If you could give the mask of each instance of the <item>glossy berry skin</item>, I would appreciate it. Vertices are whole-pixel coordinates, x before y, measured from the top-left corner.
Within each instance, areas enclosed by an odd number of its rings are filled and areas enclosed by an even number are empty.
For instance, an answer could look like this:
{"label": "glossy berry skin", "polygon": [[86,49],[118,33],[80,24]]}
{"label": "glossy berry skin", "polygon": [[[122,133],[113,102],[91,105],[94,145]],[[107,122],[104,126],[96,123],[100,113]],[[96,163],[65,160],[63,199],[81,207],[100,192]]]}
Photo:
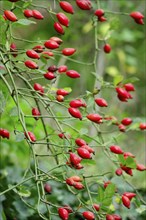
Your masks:
{"label": "glossy berry skin", "polygon": [[83,145],[80,147],[86,149],[89,153],[93,153],[94,154],[95,153],[94,149],[93,149],[87,145],[85,145],[87,144]]}
{"label": "glossy berry skin", "polygon": [[52,65],[48,67],[48,71],[53,72],[57,71],[58,69],[56,65]]}
{"label": "glossy berry skin", "polygon": [[86,145],[86,143],[83,139],[77,138],[75,141],[76,144],[81,147],[81,146]]}
{"label": "glossy berry skin", "polygon": [[59,44],[56,42],[52,40],[47,40],[44,44],[45,47],[49,49],[54,49],[59,48]]}
{"label": "glossy berry skin", "polygon": [[16,16],[12,11],[6,10],[4,12],[5,17],[10,21],[15,22],[18,20]]}
{"label": "glossy berry skin", "polygon": [[120,168],[118,168],[115,172],[117,176],[121,176],[123,173],[122,169]]}
{"label": "glossy berry skin", "polygon": [[58,102],[63,102],[64,100],[64,96],[60,95],[58,95],[57,94],[56,99]]}
{"label": "glossy berry skin", "polygon": [[140,130],[146,130],[146,123],[140,123],[139,126]]}
{"label": "glossy berry skin", "polygon": [[133,176],[133,173],[131,168],[121,165],[120,164],[121,169],[125,171],[128,175]]}
{"label": "glossy berry skin", "polygon": [[43,51],[41,55],[46,59],[49,59],[50,57],[51,55],[51,57],[54,56],[53,52],[51,51]]}
{"label": "glossy berry skin", "polygon": [[58,43],[58,44],[62,44],[63,40],[58,37],[54,36],[49,39],[52,40]]}
{"label": "glossy berry skin", "polygon": [[80,75],[77,71],[73,70],[67,70],[66,73],[66,75],[70,77],[71,78],[75,79],[76,78],[80,78]]}
{"label": "glossy berry skin", "polygon": [[10,134],[8,130],[0,128],[0,135],[1,137],[9,139],[10,138]]}
{"label": "glossy berry skin", "polygon": [[34,61],[28,60],[26,61],[25,62],[25,66],[31,69],[38,69],[38,66]]}
{"label": "glossy berry skin", "polygon": [[86,107],[86,102],[85,104],[82,100],[78,99],[75,99],[77,100],[72,100],[69,104],[71,107],[76,108],[82,107]]}
{"label": "glossy berry skin", "polygon": [[86,211],[82,213],[83,217],[87,220],[94,220],[95,218],[94,214],[93,213],[89,211]]}
{"label": "glossy berry skin", "polygon": [[71,178],[67,178],[66,180],[66,184],[70,186],[73,186],[75,184],[73,179]]}
{"label": "glossy berry skin", "polygon": [[104,52],[106,53],[110,53],[111,52],[111,48],[110,44],[105,44],[103,48]]}
{"label": "glossy berry skin", "polygon": [[44,50],[44,46],[40,45],[36,45],[38,46],[33,47],[33,51],[34,50],[38,53],[42,53]]}
{"label": "glossy berry skin", "polygon": [[69,94],[69,92],[63,89],[58,89],[56,92],[57,95],[60,95],[65,96]]}
{"label": "glossy berry skin", "polygon": [[77,150],[79,156],[84,159],[91,159],[91,155],[88,150],[82,147],[79,147]]}
{"label": "glossy berry skin", "polygon": [[56,16],[60,24],[62,24],[64,26],[68,27],[69,25],[69,20],[67,16],[64,14],[64,13],[60,12],[56,14]]}
{"label": "glossy berry skin", "polygon": [[76,108],[74,108],[70,107],[69,109],[68,107],[68,111],[71,115],[72,116],[76,118],[80,118],[78,119],[82,120],[82,116],[80,111]]}
{"label": "glossy berry skin", "polygon": [[137,24],[144,25],[144,23],[143,19],[135,19],[135,21]]}
{"label": "glossy berry skin", "polygon": [[146,166],[145,166],[142,164],[137,164],[137,165],[136,169],[140,171],[145,171],[146,170]]}
{"label": "glossy berry skin", "polygon": [[10,48],[10,52],[12,52],[12,56],[15,57],[17,57],[18,54],[17,51],[18,53],[17,48],[15,43],[11,43]]}
{"label": "glossy berry skin", "polygon": [[44,189],[47,194],[51,194],[52,192],[52,188],[50,184],[46,183],[44,186]]}
{"label": "glossy berry skin", "polygon": [[44,18],[44,16],[37,10],[32,10],[33,16],[34,18],[40,20]]}
{"label": "glossy berry skin", "polygon": [[103,16],[99,17],[98,16],[98,21],[103,22],[107,21],[107,19]]}
{"label": "glossy berry skin", "polygon": [[118,146],[114,145],[112,146],[110,146],[110,151],[116,154],[123,154],[123,150]]}
{"label": "glossy berry skin", "polygon": [[70,56],[74,54],[76,51],[76,49],[74,48],[65,48],[62,50],[62,54],[66,56]]}
{"label": "glossy berry skin", "polygon": [[122,220],[122,217],[116,214],[112,214],[112,215],[114,218],[114,220]]}
{"label": "glossy berry skin", "polygon": [[64,34],[64,30],[62,26],[59,22],[55,22],[54,24],[54,28],[59,34],[63,35]]}
{"label": "glossy berry skin", "polygon": [[98,9],[94,12],[94,16],[95,15],[98,17],[102,17],[104,14],[104,10],[102,9]]}
{"label": "glossy berry skin", "polygon": [[51,80],[55,78],[56,78],[56,77],[53,72],[48,72],[44,74],[44,77],[49,80]]}
{"label": "glossy berry skin", "polygon": [[58,213],[61,219],[64,220],[68,220],[69,216],[69,215],[68,211],[64,208],[58,208]]}
{"label": "glossy berry skin", "polygon": [[118,125],[119,131],[124,132],[126,131],[126,129],[125,125],[121,124]]}
{"label": "glossy berry skin", "polygon": [[132,123],[132,119],[130,118],[125,118],[120,122],[124,125],[127,126],[131,124]]}
{"label": "glossy berry skin", "polygon": [[108,214],[106,216],[106,220],[115,220],[113,216],[114,215]]}
{"label": "glossy berry skin", "polygon": [[70,153],[70,161],[73,165],[77,166],[75,165],[78,165],[82,160],[83,159],[74,153]]}
{"label": "glossy berry skin", "polygon": [[79,8],[83,10],[90,10],[92,6],[91,7],[91,3],[90,0],[76,0],[76,3]]}
{"label": "glossy berry skin", "polygon": [[40,119],[39,118],[35,116],[40,116],[41,115],[39,110],[36,108],[32,108],[32,115],[36,117],[33,118],[36,120]]}
{"label": "glossy berry skin", "polygon": [[66,12],[72,14],[74,14],[74,10],[73,7],[69,2],[65,1],[62,1],[59,3],[61,8]]}
{"label": "glossy berry skin", "polygon": [[69,177],[74,181],[77,182],[81,182],[83,180],[78,176],[71,176],[73,177]]}
{"label": "glossy berry skin", "polygon": [[98,99],[95,99],[96,104],[101,107],[107,107],[108,105],[105,99],[101,98],[96,98]]}
{"label": "glossy berry skin", "polygon": [[62,207],[68,211],[68,213],[73,213],[73,211],[71,207],[67,205],[66,205]]}
{"label": "glossy berry skin", "polygon": [[116,91],[118,94],[118,98],[122,101],[128,101],[126,100],[130,98],[130,97],[128,92],[123,88],[116,87]]}
{"label": "glossy berry skin", "polygon": [[41,95],[45,94],[44,93],[44,90],[42,86],[40,84],[36,83],[34,85],[34,90],[38,91],[40,94]]}
{"label": "glossy berry skin", "polygon": [[[27,139],[31,138],[29,139],[33,142],[37,141],[36,140],[36,137],[35,136],[32,132],[28,131],[27,133],[25,132],[24,134]],[[27,134],[28,132],[28,136]]]}
{"label": "glossy berry skin", "polygon": [[101,116],[97,114],[92,113],[94,114],[89,114],[88,113],[87,118],[93,122],[100,124],[102,121],[102,116]]}
{"label": "glossy berry skin", "polygon": [[26,53],[27,56],[34,59],[39,59],[40,57],[40,55],[34,50],[27,50]]}
{"label": "glossy berry skin", "polygon": [[130,200],[127,196],[123,195],[122,196],[122,201],[123,205],[129,209],[130,209]]}
{"label": "glossy berry skin", "polygon": [[130,152],[124,152],[124,154],[123,154],[125,159],[129,157],[130,157],[134,158],[135,156]]}
{"label": "glossy berry skin", "polygon": [[68,69],[69,68],[65,65],[62,65],[58,67],[58,72],[61,73],[65,73]]}
{"label": "glossy berry skin", "polygon": [[144,17],[144,15],[137,11],[135,12],[131,12],[130,15],[132,18],[137,19],[143,19]]}
{"label": "glossy berry skin", "polygon": [[33,11],[29,9],[25,9],[27,10],[24,10],[23,15],[24,13],[24,16],[28,18],[33,17]]}
{"label": "glossy berry skin", "polygon": [[79,182],[75,182],[74,187],[75,188],[79,190],[83,189],[84,187],[84,185],[83,184]]}
{"label": "glossy berry skin", "polygon": [[100,209],[100,205],[98,204],[93,204],[94,209],[97,211],[101,210]]}
{"label": "glossy berry skin", "polygon": [[135,91],[134,85],[131,83],[126,83],[128,84],[124,84],[124,87],[126,91]]}
{"label": "glossy berry skin", "polygon": [[125,192],[122,194],[130,199],[130,200],[136,196],[136,194],[131,192]]}

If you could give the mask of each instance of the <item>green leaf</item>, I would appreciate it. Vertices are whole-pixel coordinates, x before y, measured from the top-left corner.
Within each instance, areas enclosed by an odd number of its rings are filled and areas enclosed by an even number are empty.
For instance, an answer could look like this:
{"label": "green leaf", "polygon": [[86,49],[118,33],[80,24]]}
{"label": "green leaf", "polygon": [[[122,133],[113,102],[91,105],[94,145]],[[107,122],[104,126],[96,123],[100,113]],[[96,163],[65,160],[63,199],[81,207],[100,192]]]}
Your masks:
{"label": "green leaf", "polygon": [[140,207],[136,209],[137,212],[141,214],[141,213],[146,212],[146,205],[141,205]]}
{"label": "green leaf", "polygon": [[125,159],[123,155],[118,155],[119,161],[122,165],[125,165]]}
{"label": "green leaf", "polygon": [[128,78],[124,80],[123,81],[122,83],[124,84],[129,83],[133,83],[139,81],[139,78],[135,77],[131,77],[129,78]]}
{"label": "green leaf", "polygon": [[23,5],[23,7],[24,9],[29,7],[31,4],[31,2],[25,2]]}
{"label": "green leaf", "polygon": [[82,165],[87,165],[85,164],[91,165],[95,165],[97,163],[93,160],[85,159],[83,160],[82,161]]}
{"label": "green leaf", "polygon": [[16,134],[16,135],[15,139],[16,137],[16,142],[22,142],[20,141],[24,140],[25,137],[23,133]]}
{"label": "green leaf", "polygon": [[117,75],[116,77],[115,75],[113,82],[115,86],[123,80],[123,76],[121,75]]}
{"label": "green leaf", "polygon": [[109,184],[108,185],[105,190],[104,194],[104,198],[112,198],[115,193],[116,188],[115,184],[111,183]]}
{"label": "green leaf", "polygon": [[2,114],[3,113],[6,106],[6,101],[4,95],[2,91],[0,91],[0,114]]}
{"label": "green leaf", "polygon": [[128,157],[126,160],[126,165],[127,167],[135,169],[137,167],[136,164],[135,160],[131,157]]}
{"label": "green leaf", "polygon": [[101,202],[103,201],[104,197],[104,192],[103,188],[99,186],[98,189],[98,201]]}
{"label": "green leaf", "polygon": [[24,197],[28,197],[32,194],[31,193],[25,186],[19,186],[16,190],[15,188],[15,192],[21,196]]}
{"label": "green leaf", "polygon": [[112,202],[112,198],[106,198],[102,201],[102,205],[105,206],[110,206]]}
{"label": "green leaf", "polygon": [[17,107],[13,107],[10,111],[10,116],[18,116],[18,111]]}
{"label": "green leaf", "polygon": [[14,24],[18,24],[27,26],[31,24],[36,24],[36,22],[26,19],[19,19],[18,21],[13,23]]}

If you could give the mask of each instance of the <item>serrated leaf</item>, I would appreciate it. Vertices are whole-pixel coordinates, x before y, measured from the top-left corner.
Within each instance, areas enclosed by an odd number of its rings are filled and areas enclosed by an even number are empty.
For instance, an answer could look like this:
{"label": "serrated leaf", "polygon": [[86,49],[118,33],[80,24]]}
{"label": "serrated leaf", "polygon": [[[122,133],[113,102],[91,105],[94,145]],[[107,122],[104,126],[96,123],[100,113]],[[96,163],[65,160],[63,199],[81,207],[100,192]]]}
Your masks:
{"label": "serrated leaf", "polygon": [[137,166],[135,161],[132,157],[128,157],[125,162],[126,162],[126,165],[127,167],[135,169]]}
{"label": "serrated leaf", "polygon": [[0,113],[1,115],[4,111],[6,105],[6,101],[4,95],[2,91],[0,91]]}
{"label": "serrated leaf", "polygon": [[123,76],[121,75],[117,75],[116,77],[115,75],[113,82],[115,86],[120,83],[123,79]]}
{"label": "serrated leaf", "polygon": [[106,198],[102,201],[102,205],[106,206],[110,206],[112,202],[112,198]]}
{"label": "serrated leaf", "polygon": [[125,165],[125,159],[123,155],[118,155],[119,161],[122,165]]}
{"label": "serrated leaf", "polygon": [[98,189],[98,201],[101,202],[103,201],[104,197],[104,192],[103,188],[99,186]]}
{"label": "serrated leaf", "polygon": [[20,141],[24,140],[25,137],[23,133],[16,134],[16,135],[15,139],[16,137],[16,142],[22,142]]}
{"label": "serrated leaf", "polygon": [[33,24],[37,24],[35,23],[37,22],[26,19],[20,19],[16,22],[12,24],[16,24],[14,25],[18,24],[27,26]]}
{"label": "serrated leaf", "polygon": [[115,193],[116,188],[115,184],[111,183],[109,184],[108,185],[105,190],[104,194],[104,198],[112,198]]}

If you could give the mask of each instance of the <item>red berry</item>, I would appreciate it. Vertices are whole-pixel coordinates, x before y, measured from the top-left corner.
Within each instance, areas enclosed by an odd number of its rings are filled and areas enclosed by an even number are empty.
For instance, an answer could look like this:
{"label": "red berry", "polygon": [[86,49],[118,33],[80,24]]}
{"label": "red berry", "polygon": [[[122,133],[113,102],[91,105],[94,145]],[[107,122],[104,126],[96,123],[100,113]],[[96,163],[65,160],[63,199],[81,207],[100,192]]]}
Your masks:
{"label": "red berry", "polygon": [[121,132],[125,132],[126,128],[123,124],[119,124],[118,127]]}
{"label": "red berry", "polygon": [[121,176],[123,173],[122,169],[120,168],[119,168],[115,171],[116,175]]}
{"label": "red berry", "polygon": [[68,220],[69,215],[68,211],[64,208],[58,208],[58,213],[61,219],[64,220]]}
{"label": "red berry", "polygon": [[126,196],[122,195],[122,201],[123,205],[129,209],[130,207],[130,199]]}
{"label": "red berry", "polygon": [[78,153],[81,158],[87,159],[91,159],[91,155],[88,150],[82,147],[79,147],[77,150]]}
{"label": "red berry", "polygon": [[69,26],[69,19],[68,18],[64,13],[60,12],[56,14],[56,16],[58,20],[60,23],[61,24],[67,27]]}
{"label": "red berry", "polygon": [[[41,115],[39,110],[36,108],[32,108],[32,115],[35,116],[40,116]],[[34,117],[35,121],[36,120],[40,119],[38,117]]]}
{"label": "red berry", "polygon": [[112,146],[110,146],[110,151],[116,154],[123,154],[123,150],[118,146],[114,145]]}
{"label": "red berry", "polygon": [[74,186],[73,184],[74,188],[75,188],[79,190],[83,189],[84,187],[84,185],[83,184],[79,182],[75,182]]}
{"label": "red berry", "polygon": [[44,74],[44,77],[49,80],[51,80],[55,78],[56,78],[56,77],[53,72],[48,72]]}
{"label": "red berry", "polygon": [[83,180],[78,176],[71,176],[73,177],[69,177],[74,181],[77,182],[81,182]]}
{"label": "red berry", "polygon": [[91,114],[88,114],[86,117],[90,120],[94,122],[100,124],[98,123],[102,123],[102,116],[101,116],[97,114],[93,114],[95,113]]}
{"label": "red berry", "polygon": [[104,52],[106,53],[110,53],[111,49],[111,46],[109,44],[105,44],[103,48]]}
{"label": "red berry", "polygon": [[70,77],[71,78],[80,78],[80,75],[77,71],[73,70],[68,70],[66,73],[66,75]]}
{"label": "red berry", "polygon": [[84,168],[82,164],[78,163],[80,164],[78,164],[75,166],[74,167],[74,168],[79,170],[80,169]]}
{"label": "red berry", "polygon": [[72,213],[73,211],[71,207],[67,205],[66,204],[63,208],[67,210],[69,212],[67,213]]}
{"label": "red berry", "polygon": [[94,220],[95,218],[94,214],[93,213],[89,211],[86,211],[82,213],[83,217],[87,220]]}
{"label": "red berry", "polygon": [[59,22],[55,22],[54,24],[54,28],[58,33],[63,35],[64,34],[64,30],[62,26]]}
{"label": "red berry", "polygon": [[125,87],[126,91],[135,91],[134,85],[131,83],[126,83],[128,84],[124,84],[124,89]]}
{"label": "red berry", "polygon": [[44,46],[38,45],[34,47],[33,46],[33,50],[34,50],[38,53],[39,53],[43,52],[44,48]]}
{"label": "red berry", "polygon": [[66,179],[66,184],[72,186],[75,184],[73,179],[69,178]]}
{"label": "red berry", "polygon": [[106,220],[115,220],[113,216],[114,215],[107,214],[106,216]]}
{"label": "red berry", "polygon": [[140,122],[139,127],[141,130],[145,130],[146,128],[146,123],[141,123]]}
{"label": "red berry", "polygon": [[58,37],[54,36],[49,39],[52,40],[58,43],[59,44],[60,44],[64,41]]}
{"label": "red berry", "polygon": [[51,51],[44,51],[43,50],[42,55],[45,59],[49,59],[51,57],[49,56],[54,56],[53,52]]}
{"label": "red berry", "polygon": [[[30,138],[30,139],[32,142],[35,142],[36,141],[36,138],[35,135],[32,132],[28,131],[27,133],[26,132],[24,133],[25,136],[28,139]],[[28,134],[27,134],[28,133]]]}
{"label": "red berry", "polygon": [[78,165],[82,160],[83,159],[74,153],[70,153],[70,161],[73,165],[77,166],[75,165]]}
{"label": "red berry", "polygon": [[124,154],[123,154],[125,159],[129,157],[130,157],[134,158],[135,156],[130,152],[124,152]]}
{"label": "red berry", "polygon": [[81,147],[87,150],[88,150],[89,153],[95,153],[93,149],[87,145],[85,144],[86,145],[82,145]]}
{"label": "red berry", "polygon": [[1,137],[9,139],[10,138],[10,134],[8,130],[0,128],[0,136],[3,136]]}
{"label": "red berry", "polygon": [[56,42],[52,40],[47,40],[44,44],[45,47],[49,49],[54,49],[59,48],[59,44]]}
{"label": "red berry", "polygon": [[64,100],[64,96],[60,95],[58,95],[57,94],[56,99],[58,102],[63,102]]}
{"label": "red berry", "polygon": [[86,105],[82,100],[78,99],[74,100],[72,100],[69,104],[71,107],[76,108],[82,107],[86,107]]}
{"label": "red berry", "polygon": [[94,14],[99,17],[102,17],[104,14],[104,10],[102,9],[97,9]]}
{"label": "red berry", "polygon": [[12,52],[12,56],[15,57],[17,57],[18,53],[17,48],[15,43],[11,43],[10,48],[10,52]]}
{"label": "red berry", "polygon": [[28,57],[35,59],[39,59],[40,57],[40,55],[34,50],[27,50],[26,53]]}
{"label": "red berry", "polygon": [[107,100],[105,100],[102,98],[98,98],[96,99],[95,100],[96,104],[100,106],[101,107],[107,107],[108,105],[106,101]]}
{"label": "red berry", "polygon": [[114,217],[114,220],[122,220],[121,216],[120,216],[116,214],[111,215]]}
{"label": "red berry", "polygon": [[62,54],[66,56],[70,56],[74,54],[76,51],[76,49],[74,48],[65,48],[62,50]]}
{"label": "red berry", "polygon": [[81,120],[82,120],[82,116],[80,112],[77,108],[74,108],[70,107],[69,109],[68,107],[68,111],[73,117],[78,118]]}
{"label": "red berry", "polygon": [[137,164],[137,165],[136,169],[140,171],[142,171],[146,170],[146,167],[142,164]]}
{"label": "red berry", "polygon": [[116,87],[116,92],[117,92],[119,96],[117,97],[121,98],[120,97],[124,100],[126,100],[130,98],[129,95],[129,94],[126,90],[122,88]]}
{"label": "red berry", "polygon": [[35,19],[39,19],[40,20],[44,18],[44,16],[37,10],[32,10],[33,16]]}
{"label": "red berry", "polygon": [[121,165],[120,165],[122,170],[124,170],[128,175],[133,176],[133,173],[131,168]]}
{"label": "red berry", "polygon": [[107,21],[107,20],[103,15],[102,17],[98,17],[98,21],[103,22]]}
{"label": "red berry", "polygon": [[6,10],[4,12],[5,17],[10,21],[15,22],[18,20],[16,16],[12,11]]}
{"label": "red berry", "polygon": [[47,183],[44,185],[44,189],[46,193],[51,194],[52,192],[52,188],[50,184]]}
{"label": "red berry", "polygon": [[28,60],[26,61],[25,62],[25,66],[31,69],[38,69],[38,66],[34,61]]}
{"label": "red berry", "polygon": [[100,205],[98,204],[93,204],[94,209],[97,211],[101,210],[100,209]]}
{"label": "red berry", "polygon": [[135,19],[135,22],[138,24],[143,25],[144,23],[143,19]]}
{"label": "red berry", "polygon": [[70,138],[70,135],[66,135],[63,133],[59,133],[58,135],[61,139],[65,139]]}
{"label": "red berry", "polygon": [[92,6],[91,7],[91,3],[90,0],[76,0],[76,3],[79,8],[83,10],[90,10]]}
{"label": "red berry", "polygon": [[127,126],[131,124],[132,123],[132,119],[130,118],[125,118],[120,122],[124,125]]}
{"label": "red berry", "polygon": [[52,65],[48,67],[48,71],[53,72],[57,71],[59,69],[54,65]]}
{"label": "red berry", "polygon": [[144,15],[139,12],[135,11],[137,12],[134,12],[130,13],[130,16],[135,19],[143,19],[144,17]]}
{"label": "red berry", "polygon": [[25,9],[27,10],[24,10],[23,15],[24,13],[24,16],[28,18],[33,17],[33,11],[29,9]]}
{"label": "red berry", "polygon": [[44,90],[42,86],[40,84],[36,83],[34,85],[34,90],[39,91],[40,95],[43,95],[44,94]]}
{"label": "red berry", "polygon": [[68,67],[66,65],[62,65],[58,67],[58,71],[59,73],[63,73],[67,71]]}
{"label": "red berry", "polygon": [[104,183],[104,188],[106,188],[110,183],[111,185],[111,181],[107,181],[105,182]]}
{"label": "red berry", "polygon": [[83,139],[77,138],[75,141],[75,142],[78,146],[82,146],[87,144],[86,143]]}
{"label": "red berry", "polygon": [[72,14],[74,14],[74,10],[73,7],[69,2],[65,1],[62,1],[59,3],[61,8],[66,12]]}
{"label": "red berry", "polygon": [[57,95],[60,95],[65,96],[69,94],[69,92],[63,89],[58,89],[56,92]]}
{"label": "red berry", "polygon": [[134,196],[135,198],[136,194],[131,192],[124,192],[123,195],[129,198],[130,201]]}

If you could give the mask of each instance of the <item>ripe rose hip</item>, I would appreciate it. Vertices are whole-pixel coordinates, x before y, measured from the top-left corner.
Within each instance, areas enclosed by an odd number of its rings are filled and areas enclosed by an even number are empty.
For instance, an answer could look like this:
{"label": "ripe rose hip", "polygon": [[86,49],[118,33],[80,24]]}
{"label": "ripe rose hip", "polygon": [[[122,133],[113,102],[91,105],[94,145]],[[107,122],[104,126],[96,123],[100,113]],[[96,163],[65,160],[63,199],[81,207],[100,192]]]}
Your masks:
{"label": "ripe rose hip", "polygon": [[77,166],[75,165],[78,165],[82,160],[83,159],[74,153],[70,153],[70,161],[73,165]]}
{"label": "ripe rose hip", "polygon": [[40,20],[44,18],[44,16],[37,10],[32,10],[33,16],[35,19],[39,19]]}
{"label": "ripe rose hip", "polygon": [[64,13],[60,12],[56,14],[56,16],[58,20],[60,23],[61,24],[67,27],[69,26],[69,19],[68,18]]}
{"label": "ripe rose hip", "polygon": [[65,1],[62,1],[59,3],[61,8],[66,12],[72,14],[74,14],[74,10],[73,7],[69,2]]}
{"label": "ripe rose hip", "polygon": [[47,183],[44,185],[44,189],[46,193],[51,194],[52,192],[52,188],[50,184]]}
{"label": "ripe rose hip", "polygon": [[74,181],[77,182],[81,182],[83,180],[78,176],[71,176],[73,177],[69,177]]}
{"label": "ripe rose hip", "polygon": [[44,77],[49,80],[51,80],[55,78],[56,78],[56,77],[53,72],[48,72],[44,74]]}
{"label": "ripe rose hip", "polygon": [[61,219],[64,220],[68,220],[69,216],[69,215],[68,211],[64,208],[58,208],[58,213]]}
{"label": "ripe rose hip", "polygon": [[56,99],[58,102],[63,102],[64,100],[64,96],[60,95],[58,95],[57,94]]}
{"label": "ripe rose hip", "polygon": [[143,19],[135,19],[135,21],[138,25],[139,24],[143,25],[144,23]]}
{"label": "ripe rose hip", "polygon": [[140,122],[139,127],[141,130],[145,130],[146,128],[146,123],[141,123]]}
{"label": "ripe rose hip", "polygon": [[76,3],[79,8],[83,10],[90,10],[92,6],[90,0],[76,0]]}
{"label": "ripe rose hip", "polygon": [[40,84],[36,83],[34,85],[34,90],[38,91],[40,94],[41,95],[45,94],[44,93],[44,90],[42,86]]}
{"label": "ripe rose hip", "polygon": [[85,144],[86,145],[83,145],[80,147],[85,149],[88,150],[89,153],[93,153],[94,155],[95,152],[92,148]]}
{"label": "ripe rose hip", "polygon": [[110,53],[111,49],[111,48],[110,44],[105,44],[103,48],[103,49],[105,53]]}
{"label": "ripe rose hip", "polygon": [[110,151],[116,154],[123,154],[123,150],[118,146],[114,145],[112,146],[110,146]]}
{"label": "ripe rose hip", "polygon": [[41,55],[46,59],[49,59],[51,57],[49,56],[54,56],[53,52],[51,51],[43,51]]}
{"label": "ripe rose hip", "polygon": [[97,211],[101,210],[100,209],[100,205],[98,204],[93,204],[94,209]]}
{"label": "ripe rose hip", "polygon": [[56,92],[57,95],[60,95],[65,96],[69,94],[69,92],[63,89],[58,89]]}
{"label": "ripe rose hip", "polygon": [[24,16],[28,18],[33,17],[33,11],[29,9],[25,9],[27,10],[24,10],[23,15],[24,13]]}
{"label": "ripe rose hip", "polygon": [[122,220],[121,216],[120,216],[116,214],[112,214],[112,215],[114,218],[114,220]]}
{"label": "ripe rose hip", "polygon": [[73,184],[74,188],[75,188],[79,190],[83,189],[84,187],[84,185],[83,184],[79,182],[75,182],[74,186]]}
{"label": "ripe rose hip", "polygon": [[31,69],[38,69],[38,66],[34,61],[28,60],[26,61],[25,62],[25,66]]}
{"label": "ripe rose hip", "polygon": [[98,99],[95,99],[96,104],[101,107],[107,107],[108,105],[105,99],[101,98],[96,98]]}
{"label": "ripe rose hip", "polygon": [[124,192],[123,195],[129,198],[130,201],[134,196],[135,198],[136,194],[131,192]]}
{"label": "ripe rose hip", "polygon": [[[35,135],[32,132],[28,131],[27,133],[26,132],[24,133],[25,136],[28,139],[30,138],[30,139],[32,142],[35,142],[36,141],[36,138]],[[28,134],[27,134],[28,133]]]}
{"label": "ripe rose hip", "polygon": [[130,15],[132,18],[137,19],[143,19],[144,17],[144,15],[137,11],[135,12],[131,12]]}
{"label": "ripe rose hip", "polygon": [[74,48],[65,48],[62,50],[62,54],[66,56],[70,56],[74,54],[76,51],[76,49]]}
{"label": "ripe rose hip", "polygon": [[114,215],[108,214],[106,216],[106,220],[115,220],[113,216]]}
{"label": "ripe rose hip", "polygon": [[121,169],[125,171],[128,175],[133,176],[133,174],[132,169],[123,165],[120,165]]}
{"label": "ripe rose hip", "polygon": [[121,176],[123,173],[122,169],[120,168],[118,168],[115,172],[117,176]]}
{"label": "ripe rose hip", "polygon": [[121,132],[125,132],[126,131],[126,127],[122,124],[119,124],[118,127]]}
{"label": "ripe rose hip", "polygon": [[26,53],[28,57],[35,59],[39,59],[40,57],[40,55],[34,50],[27,50]]}
{"label": "ripe rose hip", "polygon": [[73,117],[78,118],[81,120],[82,120],[82,116],[80,111],[76,108],[74,108],[70,107],[69,109],[68,107],[68,111]]}
{"label": "ripe rose hip", "polygon": [[68,70],[66,73],[66,75],[70,77],[71,78],[80,78],[80,75],[77,71],[73,70]]}
{"label": "ripe rose hip", "polygon": [[85,103],[81,100],[79,99],[74,100],[70,101],[69,105],[74,108],[85,107],[86,107],[86,103]]}
{"label": "ripe rose hip", "polygon": [[87,144],[86,143],[83,139],[77,138],[75,141],[75,142],[78,146],[82,146]]}
{"label": "ripe rose hip", "polygon": [[67,205],[66,205],[62,207],[68,211],[68,213],[72,213],[73,211],[71,207]]}
{"label": "ripe rose hip", "polygon": [[9,139],[10,138],[10,134],[8,130],[0,128],[0,136],[3,136],[1,137]]}
{"label": "ripe rose hip", "polygon": [[10,48],[10,52],[12,52],[12,56],[15,57],[17,57],[18,53],[17,48],[15,43],[11,43]]}
{"label": "ripe rose hip", "polygon": [[58,70],[57,66],[53,65],[52,65],[48,67],[48,71],[53,72],[57,71]]}
{"label": "ripe rose hip", "polygon": [[66,184],[70,186],[73,186],[75,183],[73,179],[69,178],[66,179]]}
{"label": "ripe rose hip", "polygon": [[126,91],[135,91],[134,85],[131,83],[126,83],[128,84],[124,84],[124,89],[125,87]]}
{"label": "ripe rose hip", "polygon": [[40,116],[41,115],[39,110],[36,108],[32,108],[32,115],[36,117],[33,118],[36,120],[40,119],[39,118],[35,116]]}
{"label": "ripe rose hip", "polygon": [[137,165],[136,169],[140,171],[145,171],[146,169],[146,167],[142,164],[137,164]]}
{"label": "ripe rose hip", "polygon": [[79,156],[84,159],[91,159],[91,155],[88,150],[82,147],[79,147],[77,150]]}
{"label": "ripe rose hip", "polygon": [[130,152],[124,152],[124,154],[123,154],[125,159],[129,157],[130,157],[134,158],[135,156]]}
{"label": "ripe rose hip", "polygon": [[56,42],[52,40],[47,40],[44,44],[45,47],[49,49],[54,49],[59,48],[59,44]]}
{"label": "ripe rose hip", "polygon": [[124,125],[127,126],[131,124],[132,123],[132,119],[130,118],[125,118],[120,122]]}
{"label": "ripe rose hip", "polygon": [[122,201],[123,205],[129,209],[130,209],[130,200],[127,196],[123,195],[122,196]]}
{"label": "ripe rose hip", "polygon": [[67,71],[68,67],[66,65],[62,65],[58,67],[58,71],[59,73],[63,73]]}
{"label": "ripe rose hip", "polygon": [[63,35],[64,34],[64,30],[62,26],[59,22],[55,22],[54,24],[54,28],[58,33]]}
{"label": "ripe rose hip", "polygon": [[94,214],[90,211],[86,211],[82,213],[83,217],[87,220],[94,220],[95,218]]}
{"label": "ripe rose hip", "polygon": [[33,50],[34,50],[38,53],[39,53],[43,52],[44,48],[44,46],[38,45],[34,47],[33,46]]}
{"label": "ripe rose hip", "polygon": [[58,37],[54,36],[49,39],[52,40],[58,43],[59,44],[60,44],[64,41]]}
{"label": "ripe rose hip", "polygon": [[98,9],[94,12],[94,16],[95,15],[99,17],[102,17],[104,14],[104,10],[102,9]]}
{"label": "ripe rose hip", "polygon": [[99,124],[102,123],[102,116],[101,116],[97,114],[93,114],[95,113],[91,114],[88,114],[86,117],[90,120],[94,122]]}
{"label": "ripe rose hip", "polygon": [[4,12],[5,17],[10,21],[15,22],[18,20],[16,16],[12,11],[6,10]]}
{"label": "ripe rose hip", "polygon": [[107,20],[103,15],[102,17],[98,17],[98,21],[103,22],[107,21]]}

